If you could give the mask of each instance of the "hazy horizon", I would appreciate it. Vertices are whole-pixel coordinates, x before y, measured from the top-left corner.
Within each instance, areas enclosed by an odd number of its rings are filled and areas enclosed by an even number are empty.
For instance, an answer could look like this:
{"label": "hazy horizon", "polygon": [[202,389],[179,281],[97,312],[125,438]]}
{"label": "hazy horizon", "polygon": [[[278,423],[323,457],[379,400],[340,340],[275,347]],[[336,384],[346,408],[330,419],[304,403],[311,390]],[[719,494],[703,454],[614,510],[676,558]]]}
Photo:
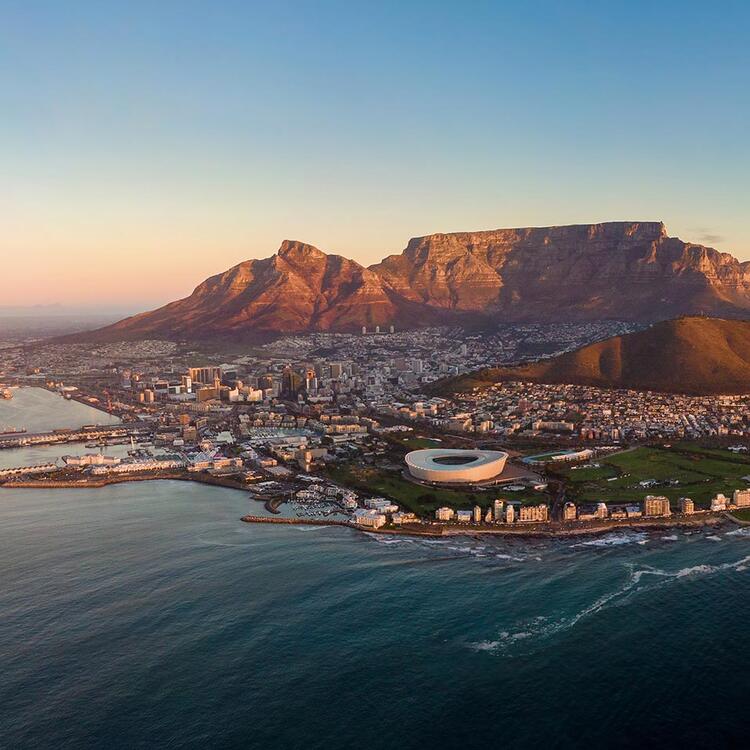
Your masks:
{"label": "hazy horizon", "polygon": [[632,2],[593,8],[588,3],[478,4],[469,9],[448,3],[383,4],[359,8],[344,2],[255,4],[223,1],[206,6],[193,2],[133,3],[123,7],[74,1],[57,7],[9,3],[0,30],[0,90],[5,106],[0,128],[0,245],[3,257],[0,298],[5,305],[54,304],[144,310],[188,295],[199,282],[244,260],[272,255],[284,239],[297,239],[368,265],[403,249],[410,237],[434,233],[625,220],[664,221],[670,234],[750,260],[750,229],[746,222],[748,154],[746,124],[750,110],[746,84],[750,56],[744,40],[750,9],[733,1],[713,8],[693,2]]}

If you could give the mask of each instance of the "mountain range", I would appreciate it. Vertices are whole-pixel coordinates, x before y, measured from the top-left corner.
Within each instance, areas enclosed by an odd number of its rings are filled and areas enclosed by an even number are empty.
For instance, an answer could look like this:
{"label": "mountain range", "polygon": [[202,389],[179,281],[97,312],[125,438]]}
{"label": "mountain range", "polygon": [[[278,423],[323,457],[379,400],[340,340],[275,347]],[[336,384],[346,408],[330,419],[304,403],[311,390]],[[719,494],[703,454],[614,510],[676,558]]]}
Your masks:
{"label": "mountain range", "polygon": [[309,331],[357,331],[363,326],[392,325],[404,328],[456,323],[480,326],[500,322],[537,322],[615,319],[649,322],[693,314],[733,317],[750,316],[750,265],[715,249],[669,237],[662,223],[632,221],[431,235],[410,240],[404,251],[367,268],[339,255],[327,254],[303,242],[284,240],[276,254],[264,259],[247,260],[199,284],[190,296],[87,334],[90,339],[250,337],[256,334]]}
{"label": "mountain range", "polygon": [[434,390],[443,394],[458,393],[504,381],[589,385],[610,388],[624,388],[701,395],[750,393],[750,321],[695,317],[685,318],[660,322],[643,331],[614,337],[544,360],[514,367],[488,369],[437,383]]}

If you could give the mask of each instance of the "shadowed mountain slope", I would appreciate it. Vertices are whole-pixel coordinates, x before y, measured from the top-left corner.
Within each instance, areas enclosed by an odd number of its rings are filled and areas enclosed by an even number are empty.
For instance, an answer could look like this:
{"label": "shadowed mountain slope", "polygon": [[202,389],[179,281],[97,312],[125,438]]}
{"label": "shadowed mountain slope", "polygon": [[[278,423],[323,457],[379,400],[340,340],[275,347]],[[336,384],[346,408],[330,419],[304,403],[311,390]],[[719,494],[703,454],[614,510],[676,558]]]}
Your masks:
{"label": "shadowed mountain slope", "polygon": [[436,392],[455,393],[503,381],[524,381],[540,383],[570,384],[694,394],[733,394],[750,392],[750,322],[696,317],[688,317],[659,323],[645,330],[604,340],[546,360],[515,367],[486,369],[437,384]]}

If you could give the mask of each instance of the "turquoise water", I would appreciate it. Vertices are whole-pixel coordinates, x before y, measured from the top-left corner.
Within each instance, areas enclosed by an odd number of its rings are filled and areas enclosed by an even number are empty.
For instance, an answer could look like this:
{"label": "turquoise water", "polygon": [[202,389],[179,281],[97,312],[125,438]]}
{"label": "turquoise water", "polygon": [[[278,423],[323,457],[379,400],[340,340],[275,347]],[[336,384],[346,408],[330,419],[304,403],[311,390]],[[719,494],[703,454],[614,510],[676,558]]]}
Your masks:
{"label": "turquoise water", "polygon": [[653,746],[689,737],[692,747],[721,745],[744,738],[743,702],[750,682],[745,634],[750,608],[750,534],[733,528],[693,533],[620,533],[593,540],[532,543],[464,539],[420,540],[362,534],[339,528],[251,526],[238,521],[240,514],[260,508],[242,493],[182,483],[160,482],[118,485],[98,490],[0,490],[0,747],[340,748]]}

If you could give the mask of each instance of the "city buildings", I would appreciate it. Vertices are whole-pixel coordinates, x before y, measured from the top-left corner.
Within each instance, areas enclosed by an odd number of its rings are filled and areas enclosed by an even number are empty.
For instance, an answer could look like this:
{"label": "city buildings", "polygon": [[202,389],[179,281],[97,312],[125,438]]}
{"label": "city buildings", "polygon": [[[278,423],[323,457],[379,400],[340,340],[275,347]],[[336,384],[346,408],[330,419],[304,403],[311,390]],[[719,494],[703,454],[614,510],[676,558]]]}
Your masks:
{"label": "city buildings", "polygon": [[694,503],[692,499],[688,497],[680,498],[680,513],[687,515],[695,513],[695,508]]}
{"label": "city buildings", "polygon": [[354,511],[353,516],[354,523],[361,526],[375,529],[380,528],[386,524],[387,520],[386,515],[373,509],[360,508]]}
{"label": "city buildings", "polygon": [[647,495],[644,500],[643,509],[643,514],[646,516],[671,516],[671,511],[670,502],[667,497]]}
{"label": "city buildings", "polygon": [[711,501],[710,509],[715,512],[719,511],[723,511],[727,510],[728,502],[727,498],[721,493],[718,493]]}

